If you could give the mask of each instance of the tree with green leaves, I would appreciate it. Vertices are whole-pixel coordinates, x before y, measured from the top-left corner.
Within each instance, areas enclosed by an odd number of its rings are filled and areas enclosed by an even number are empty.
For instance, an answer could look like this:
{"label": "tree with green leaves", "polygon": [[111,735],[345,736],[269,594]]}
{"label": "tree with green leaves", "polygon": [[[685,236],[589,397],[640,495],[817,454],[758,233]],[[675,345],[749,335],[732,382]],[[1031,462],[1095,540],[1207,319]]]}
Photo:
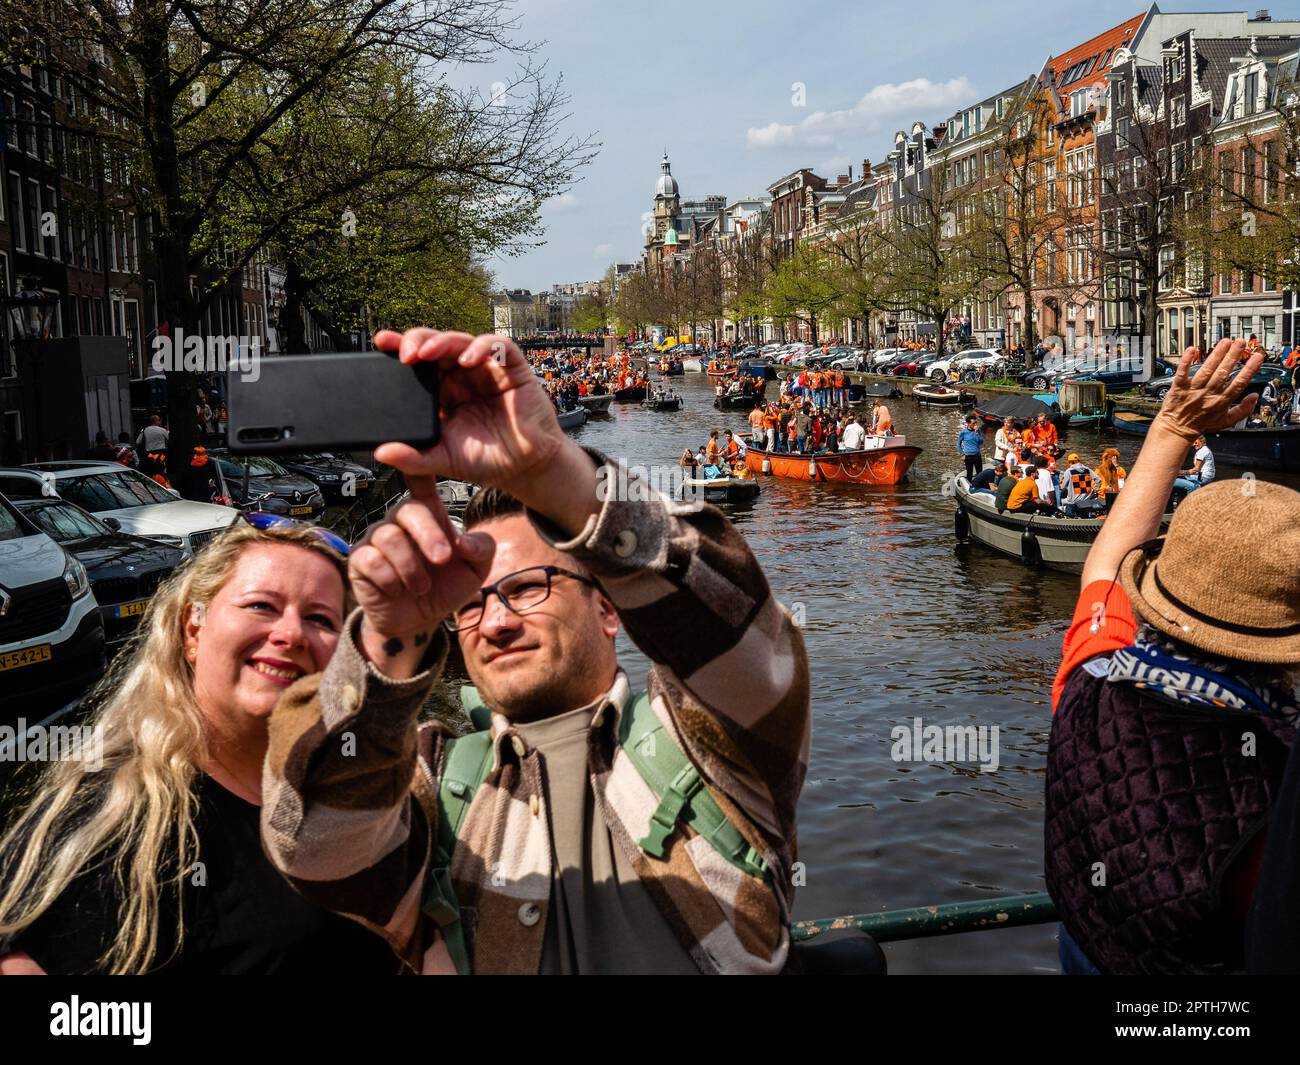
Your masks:
{"label": "tree with green leaves", "polygon": [[[312,220],[323,209],[354,198],[358,224],[373,206],[375,159],[390,174],[412,159],[426,175],[442,160],[447,178],[477,180],[532,219],[543,199],[562,190],[591,152],[590,142],[560,135],[566,97],[528,59],[531,48],[511,41],[515,26],[497,0],[320,0],[308,6],[291,0],[218,0],[200,5],[153,0],[95,0],[83,5],[47,0],[8,0],[0,61],[22,63],[37,60],[65,85],[77,108],[67,132],[93,141],[99,158],[124,160],[122,189],[150,221],[149,269],[157,285],[158,318],[170,328],[197,334],[204,313],[264,249],[291,238],[297,224],[314,240]],[[439,155],[421,154],[420,145],[389,138],[390,126],[371,126],[370,133],[383,150],[327,156],[321,130],[313,126],[326,101],[372,100],[370,80],[384,60],[405,70],[418,98],[441,106]],[[438,88],[447,65],[484,63],[512,54],[525,61],[517,78],[488,92],[451,93]],[[195,438],[190,375],[168,373],[174,461],[183,463]],[[447,263],[492,249],[460,247]],[[315,148],[297,154],[283,149],[298,143]],[[365,127],[360,115],[342,116]]]}

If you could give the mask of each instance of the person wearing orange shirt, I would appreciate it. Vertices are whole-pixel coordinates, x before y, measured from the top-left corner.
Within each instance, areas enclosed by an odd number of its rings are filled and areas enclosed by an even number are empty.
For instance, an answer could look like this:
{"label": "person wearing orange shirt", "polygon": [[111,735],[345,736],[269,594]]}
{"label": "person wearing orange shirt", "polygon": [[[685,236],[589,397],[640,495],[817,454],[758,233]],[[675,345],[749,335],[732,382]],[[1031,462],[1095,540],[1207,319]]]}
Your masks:
{"label": "person wearing orange shirt", "polygon": [[708,442],[706,446],[706,458],[708,463],[717,465],[720,455],[719,434],[717,429],[711,431]]}

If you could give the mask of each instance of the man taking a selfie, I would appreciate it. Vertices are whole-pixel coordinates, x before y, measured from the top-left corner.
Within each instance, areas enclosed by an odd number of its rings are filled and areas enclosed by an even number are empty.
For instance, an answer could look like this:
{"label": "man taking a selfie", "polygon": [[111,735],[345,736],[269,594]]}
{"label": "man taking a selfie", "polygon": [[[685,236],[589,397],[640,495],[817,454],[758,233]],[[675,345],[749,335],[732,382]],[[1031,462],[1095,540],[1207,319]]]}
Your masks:
{"label": "man taking a selfie", "polygon": [[[553,406],[515,345],[501,337],[418,330],[379,333],[375,344],[408,364],[433,360],[441,369],[442,441],[427,452],[391,442],[375,456],[405,473],[411,496],[351,552],[351,581],[358,602],[328,666],[288,690],[272,715],[261,826],[268,856],[302,894],[375,930],[416,971],[496,973],[656,972],[779,972],[787,965],[795,856],[795,808],[806,770],[810,732],[809,677],[803,641],[740,535],[715,507],[666,500],[625,469],[578,447],[559,429]],[[472,685],[461,696],[480,731],[458,739],[441,723],[416,721],[447,655],[449,628],[460,644]],[[435,493],[436,474],[484,485],[456,533]],[[621,625],[652,662],[645,693],[637,693],[615,658],[614,637]]]}

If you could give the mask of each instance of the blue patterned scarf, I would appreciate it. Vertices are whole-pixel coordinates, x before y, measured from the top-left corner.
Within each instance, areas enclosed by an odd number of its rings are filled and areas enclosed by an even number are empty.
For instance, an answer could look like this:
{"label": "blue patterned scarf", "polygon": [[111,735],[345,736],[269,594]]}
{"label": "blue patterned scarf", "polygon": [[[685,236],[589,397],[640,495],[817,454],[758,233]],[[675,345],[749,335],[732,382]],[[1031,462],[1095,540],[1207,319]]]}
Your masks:
{"label": "blue patterned scarf", "polygon": [[1161,697],[1187,706],[1291,719],[1300,714],[1296,692],[1282,685],[1264,684],[1241,673],[1239,664],[1208,658],[1192,659],[1159,638],[1157,633],[1144,625],[1134,643],[1113,653],[1108,678],[1109,683],[1127,683]]}

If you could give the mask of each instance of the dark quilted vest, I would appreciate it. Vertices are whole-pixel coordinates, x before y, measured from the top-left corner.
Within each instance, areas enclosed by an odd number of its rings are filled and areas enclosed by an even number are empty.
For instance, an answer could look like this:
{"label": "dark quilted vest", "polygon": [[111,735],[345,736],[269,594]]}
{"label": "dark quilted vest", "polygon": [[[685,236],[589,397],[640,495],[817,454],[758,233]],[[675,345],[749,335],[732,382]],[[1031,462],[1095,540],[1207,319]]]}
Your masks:
{"label": "dark quilted vest", "polygon": [[[1070,934],[1103,973],[1226,973],[1243,971],[1243,922],[1220,902],[1222,880],[1234,858],[1264,826],[1282,776],[1293,733],[1289,727],[1264,718],[1177,705],[1124,684],[1112,684],[1077,667],[1066,682],[1052,726],[1047,763],[1045,818],[1045,860],[1048,889]],[[1241,753],[1246,731],[1256,736],[1254,757]],[[1105,886],[1094,886],[1094,863],[1104,863]]]}

